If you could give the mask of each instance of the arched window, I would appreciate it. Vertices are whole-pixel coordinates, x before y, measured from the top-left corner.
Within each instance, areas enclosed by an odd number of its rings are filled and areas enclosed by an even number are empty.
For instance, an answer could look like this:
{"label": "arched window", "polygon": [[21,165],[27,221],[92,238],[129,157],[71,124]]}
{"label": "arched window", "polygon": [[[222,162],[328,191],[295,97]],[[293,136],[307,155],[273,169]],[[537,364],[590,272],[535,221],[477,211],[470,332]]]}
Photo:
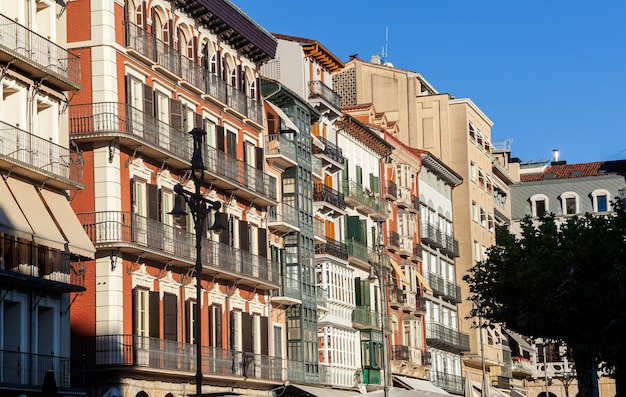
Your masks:
{"label": "arched window", "polygon": [[249,95],[252,99],[256,100],[257,98],[257,90],[256,79],[252,79],[249,86]]}
{"label": "arched window", "polygon": [[230,84],[233,88],[237,88],[237,70],[234,66],[230,72]]}
{"label": "arched window", "polygon": [[611,207],[610,203],[611,197],[609,191],[604,189],[597,189],[592,192],[593,206],[593,211],[599,213],[611,211]]}
{"label": "arched window", "polygon": [[209,69],[211,73],[216,74],[218,73],[217,68],[217,53],[215,53],[211,55],[209,62]]}
{"label": "arched window", "polygon": [[543,215],[549,212],[549,200],[547,196],[543,194],[535,194],[530,198],[531,208],[531,215],[534,217],[538,217]]}
{"label": "arched window", "polygon": [[144,22],[144,19],[143,8],[141,1],[135,9],[135,21],[136,25],[141,26],[143,26]]}
{"label": "arched window", "polygon": [[561,201],[562,215],[573,215],[579,213],[579,196],[577,193],[569,191],[571,192],[565,192],[560,195]]}

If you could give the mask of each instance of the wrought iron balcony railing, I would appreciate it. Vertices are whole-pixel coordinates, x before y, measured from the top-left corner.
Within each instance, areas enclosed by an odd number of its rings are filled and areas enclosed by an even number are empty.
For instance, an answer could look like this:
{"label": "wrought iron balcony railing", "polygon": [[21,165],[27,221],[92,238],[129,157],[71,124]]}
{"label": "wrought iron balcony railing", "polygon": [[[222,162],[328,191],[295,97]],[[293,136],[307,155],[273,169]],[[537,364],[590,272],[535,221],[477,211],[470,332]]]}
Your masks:
{"label": "wrought iron balcony railing", "polygon": [[400,246],[400,236],[397,232],[393,231],[389,231],[387,245],[387,249],[388,249],[393,252],[397,252]]}
{"label": "wrought iron balcony railing", "polygon": [[272,291],[272,297],[286,297],[295,300],[301,300],[302,296],[301,289],[301,285],[299,280],[286,276],[282,276],[281,281],[280,288],[276,290]]}
{"label": "wrought iron balcony railing", "polygon": [[346,205],[343,193],[337,191],[321,182],[315,182],[314,185],[314,193],[313,200],[326,202],[341,210],[345,210]]}
{"label": "wrought iron balcony railing", "polygon": [[381,315],[379,312],[371,310],[371,307],[361,306],[357,306],[352,313],[352,319],[353,323],[357,323],[361,325],[361,327],[379,329],[381,328]]}
{"label": "wrought iron balcony railing", "polygon": [[309,81],[309,99],[317,98],[321,98],[328,103],[334,107],[337,111],[341,112],[341,96],[334,91],[320,80]]}
{"label": "wrought iron balcony railing", "polygon": [[449,301],[455,303],[462,303],[461,294],[461,289],[459,285],[449,281],[440,276],[436,274],[431,272],[425,271],[424,274],[435,295],[440,296]]}
{"label": "wrought iron balcony railing", "polygon": [[[98,249],[112,246],[119,247],[141,248],[164,259],[171,260],[180,267],[188,267],[195,264],[196,257],[195,242],[195,235],[182,229],[126,211],[104,211],[100,212],[79,213],[78,217],[86,232]],[[247,282],[257,286],[261,280],[268,289],[275,289],[279,283],[278,263],[270,259],[261,257],[240,249],[203,239],[202,262],[203,267],[214,272],[222,272],[240,276],[243,284]]]}
{"label": "wrought iron balcony railing", "polygon": [[421,225],[421,230],[420,228],[422,242],[431,245],[432,247],[439,248],[443,247],[443,239],[442,234],[438,227],[430,223],[426,222],[422,222]]}
{"label": "wrought iron balcony railing", "polygon": [[55,376],[56,385],[60,388],[70,388],[70,358],[50,355],[35,354],[17,351],[4,350],[0,350],[0,383],[4,386],[12,386],[17,388],[24,387],[33,387],[41,390],[43,382],[46,372],[52,371]]}
{"label": "wrought iron balcony railing", "polygon": [[84,279],[82,269],[76,267],[71,262],[69,253],[64,252],[21,240],[17,240],[13,237],[6,234],[0,238],[0,247],[10,247],[13,249],[0,249],[0,262],[3,266],[1,268],[7,271],[40,278],[47,280],[84,287]]}
{"label": "wrought iron balcony railing", "polygon": [[437,323],[426,323],[426,335],[427,345],[435,348],[439,348],[443,350],[455,352],[469,351],[469,335]]}
{"label": "wrought iron balcony railing", "polygon": [[[298,210],[294,207],[283,202],[276,206],[268,207],[268,223],[271,228],[276,228],[282,231],[286,231],[289,229],[293,229],[298,228]],[[282,227],[275,225],[284,223],[292,226]]]}
{"label": "wrought iron balcony railing", "polygon": [[339,164],[343,167],[344,157],[342,153],[342,149],[335,144],[329,141],[320,135],[319,139],[324,145],[324,150],[315,145],[312,146],[313,150],[313,154],[319,154],[323,155],[327,157],[333,161]]}
{"label": "wrought iron balcony railing", "polygon": [[348,252],[346,244],[340,242],[331,238],[326,237],[326,243],[317,243],[315,250],[316,255],[322,255],[326,254],[334,256],[340,259],[347,260],[348,258]]}
{"label": "wrought iron balcony railing", "polygon": [[[125,334],[78,338],[72,342],[72,357],[84,357],[84,369],[101,371],[110,368],[129,367],[148,368],[157,372],[168,371],[183,373],[196,372],[196,345],[161,339]],[[202,373],[204,377],[240,377],[254,379],[262,379],[279,382],[283,380],[283,358],[207,346],[202,346]]]}
{"label": "wrought iron balcony railing", "polygon": [[172,75],[178,77],[191,86],[201,91],[257,123],[261,124],[263,120],[262,104],[235,87],[229,85],[223,80],[198,64],[195,59],[191,59],[181,54],[177,49],[158,39],[155,35],[128,21],[125,21],[125,38],[126,46],[148,60],[155,65],[163,69]]}
{"label": "wrought iron balcony railing", "polygon": [[[75,187],[82,187],[83,158],[82,154],[59,145],[13,126],[0,121],[0,163],[5,162],[10,164],[41,175],[42,180],[51,178],[65,185],[71,185]],[[70,186],[61,186],[66,189]]]}
{"label": "wrought iron balcony railing", "polygon": [[397,190],[397,186],[395,182],[390,180],[387,180],[385,184],[385,197],[389,199],[394,200],[396,199],[398,194]]}
{"label": "wrought iron balcony railing", "polygon": [[4,15],[0,14],[0,61],[15,61],[14,67],[27,71],[36,79],[46,77],[45,82],[63,90],[73,90],[80,89],[80,61],[77,55],[59,46],[49,39],[42,36]]}
{"label": "wrought iron balcony railing", "polygon": [[370,258],[371,250],[368,246],[360,242],[353,239],[346,239],[345,244],[347,248],[349,257],[353,257],[361,261],[367,262]]}
{"label": "wrought iron balcony railing", "polygon": [[435,385],[445,390],[450,393],[458,395],[462,395],[464,390],[464,381],[462,377],[458,375],[451,374],[439,371],[430,371],[430,381]]}
{"label": "wrought iron balcony railing", "polygon": [[284,169],[293,166],[297,164],[296,149],[295,141],[281,134],[270,134],[266,136],[266,143],[265,152],[267,161],[271,164],[276,164],[279,168]]}
{"label": "wrought iron balcony railing", "polygon": [[451,257],[459,257],[459,244],[458,240],[454,239],[453,236],[442,232],[442,244],[441,251],[445,254]]}
{"label": "wrought iron balcony railing", "polygon": [[373,192],[369,191],[364,187],[362,185],[350,180],[343,180],[343,193],[346,201],[363,211],[369,214],[374,213],[379,213],[382,217],[386,217],[386,202],[375,196]]}

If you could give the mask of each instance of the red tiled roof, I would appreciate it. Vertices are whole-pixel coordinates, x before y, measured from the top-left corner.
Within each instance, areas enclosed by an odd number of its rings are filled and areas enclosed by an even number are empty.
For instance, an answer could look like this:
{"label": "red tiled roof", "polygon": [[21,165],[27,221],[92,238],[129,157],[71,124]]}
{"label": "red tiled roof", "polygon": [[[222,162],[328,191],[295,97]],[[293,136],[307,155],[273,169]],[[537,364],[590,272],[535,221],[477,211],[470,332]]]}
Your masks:
{"label": "red tiled roof", "polygon": [[349,105],[342,107],[342,111],[353,111],[366,110],[372,107],[374,103],[365,103],[361,104]]}
{"label": "red tiled roof", "polygon": [[549,165],[542,173],[526,174],[520,175],[521,182],[527,182],[545,180],[560,179],[577,178],[602,175],[607,174],[621,174],[626,172],[626,160],[618,161],[595,162],[575,164],[565,164]]}

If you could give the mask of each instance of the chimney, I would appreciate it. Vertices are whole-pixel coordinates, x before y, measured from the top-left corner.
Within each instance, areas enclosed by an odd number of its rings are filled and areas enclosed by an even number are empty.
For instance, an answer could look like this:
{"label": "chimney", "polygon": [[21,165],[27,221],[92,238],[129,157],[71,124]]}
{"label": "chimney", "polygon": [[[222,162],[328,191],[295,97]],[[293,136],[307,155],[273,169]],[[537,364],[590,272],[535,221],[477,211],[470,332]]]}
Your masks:
{"label": "chimney", "polygon": [[552,166],[559,165],[565,165],[566,163],[566,161],[559,161],[559,154],[560,154],[558,149],[553,149],[553,160],[551,163]]}

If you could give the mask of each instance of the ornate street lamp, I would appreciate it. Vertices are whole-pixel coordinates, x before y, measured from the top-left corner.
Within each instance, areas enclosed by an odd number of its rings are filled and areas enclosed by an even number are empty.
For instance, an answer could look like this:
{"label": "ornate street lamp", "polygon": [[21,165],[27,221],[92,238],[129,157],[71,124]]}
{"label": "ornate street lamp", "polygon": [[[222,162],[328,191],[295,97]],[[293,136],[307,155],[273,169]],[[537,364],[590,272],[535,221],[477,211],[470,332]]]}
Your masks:
{"label": "ornate street lamp", "polygon": [[[202,147],[206,131],[200,128],[194,128],[190,133],[193,138],[193,152],[191,162],[192,177],[195,185],[195,192],[187,192],[180,183],[173,188],[176,194],[174,208],[170,213],[178,223],[188,214],[182,209],[182,200],[186,201],[193,219],[196,242],[196,261],[195,265],[196,281],[196,303],[194,313],[195,320],[194,325],[194,341],[196,345],[196,397],[200,397],[202,393],[202,372],[201,368],[202,358],[201,335],[201,305],[202,243],[204,228],[205,222],[211,211],[218,211],[221,207],[221,202],[209,200],[202,196],[200,188],[204,178],[204,166],[202,156]],[[225,228],[221,223],[221,217],[216,216],[214,223],[210,228],[214,233],[219,233]]]}

